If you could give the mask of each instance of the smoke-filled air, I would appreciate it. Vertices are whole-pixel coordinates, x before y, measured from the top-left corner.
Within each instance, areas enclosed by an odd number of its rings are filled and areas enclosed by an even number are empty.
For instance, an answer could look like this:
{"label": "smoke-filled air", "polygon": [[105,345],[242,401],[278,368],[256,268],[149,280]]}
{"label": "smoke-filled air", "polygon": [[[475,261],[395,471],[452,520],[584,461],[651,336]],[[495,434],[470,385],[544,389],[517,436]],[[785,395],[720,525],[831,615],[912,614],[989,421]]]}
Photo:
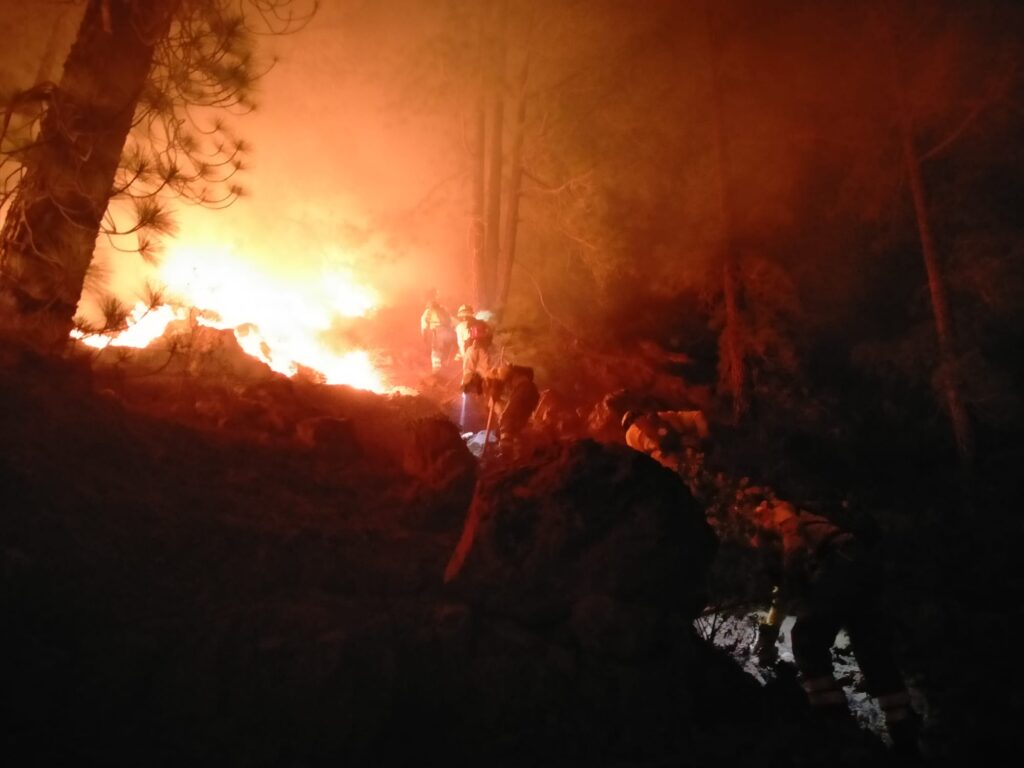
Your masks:
{"label": "smoke-filled air", "polygon": [[818,2],[791,0],[0,0],[0,646],[0,745],[39,764],[186,765],[731,765],[754,760],[777,766],[977,764],[1020,749],[1021,683],[1015,649],[1024,587],[1017,573],[1024,401],[1024,6],[1010,0]]}

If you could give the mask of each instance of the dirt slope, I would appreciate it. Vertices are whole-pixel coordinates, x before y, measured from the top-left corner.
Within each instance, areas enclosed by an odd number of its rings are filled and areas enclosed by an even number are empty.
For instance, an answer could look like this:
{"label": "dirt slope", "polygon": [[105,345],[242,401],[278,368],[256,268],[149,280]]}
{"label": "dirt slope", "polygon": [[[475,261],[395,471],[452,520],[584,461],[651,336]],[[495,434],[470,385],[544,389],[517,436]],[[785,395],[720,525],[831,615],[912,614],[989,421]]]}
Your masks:
{"label": "dirt slope", "polygon": [[[264,422],[251,409],[252,396],[206,380],[178,390],[151,381],[149,397],[114,394],[82,364],[49,361],[7,345],[0,355],[0,527],[4,750],[34,756],[29,763],[300,765],[441,761],[456,764],[649,763],[705,764],[764,751],[775,765],[810,764],[838,748],[807,725],[799,708],[774,698],[713,649],[695,640],[690,624],[713,543],[701,533],[703,521],[679,481],[637,453],[587,442],[553,446],[532,463],[499,469],[482,481],[476,504],[486,507],[480,543],[457,580],[446,587],[441,578],[470,504],[476,468],[450,426],[424,403],[280,381],[274,402],[291,402],[291,420]],[[195,405],[219,391],[222,413],[206,422]],[[869,746],[844,744],[838,756],[848,763],[873,753]]]}

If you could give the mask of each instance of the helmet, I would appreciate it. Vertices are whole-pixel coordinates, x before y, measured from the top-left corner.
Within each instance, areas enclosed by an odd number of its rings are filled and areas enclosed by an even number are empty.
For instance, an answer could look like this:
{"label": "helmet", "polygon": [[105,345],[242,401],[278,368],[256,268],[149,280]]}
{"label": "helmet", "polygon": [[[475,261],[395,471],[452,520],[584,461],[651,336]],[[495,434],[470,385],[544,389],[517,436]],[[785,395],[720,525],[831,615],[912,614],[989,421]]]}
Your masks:
{"label": "helmet", "polygon": [[474,311],[471,305],[467,304],[463,304],[458,308],[457,315],[461,318],[466,318],[474,316]]}
{"label": "helmet", "polygon": [[628,429],[636,420],[640,415],[639,411],[627,410],[623,416],[621,422],[622,429]]}

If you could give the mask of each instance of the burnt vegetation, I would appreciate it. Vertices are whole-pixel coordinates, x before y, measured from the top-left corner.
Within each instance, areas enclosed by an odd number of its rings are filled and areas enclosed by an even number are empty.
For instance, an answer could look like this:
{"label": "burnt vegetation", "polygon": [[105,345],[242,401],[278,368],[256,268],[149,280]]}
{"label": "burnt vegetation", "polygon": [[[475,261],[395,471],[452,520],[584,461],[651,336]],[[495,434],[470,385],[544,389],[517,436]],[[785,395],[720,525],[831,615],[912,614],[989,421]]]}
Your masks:
{"label": "burnt vegetation", "polygon": [[[81,0],[62,73],[44,61],[34,79],[0,73],[0,569],[2,748],[40,763],[306,765],[350,763],[725,765],[756,759],[777,766],[895,761],[872,734],[820,728],[786,669],[762,687],[708,640],[724,618],[762,607],[766,584],[750,554],[715,537],[767,497],[785,499],[854,531],[877,552],[901,665],[919,697],[926,754],[939,764],[1020,751],[1021,495],[1024,316],[1024,15],[1014,2],[859,3],[473,0],[307,3],[272,0]],[[286,378],[242,351],[234,333],[201,325],[202,306],[144,349],[87,349],[67,332],[114,335],[134,320],[118,298],[100,300],[101,322],[74,317],[81,296],[103,293],[105,274],[93,257],[104,236],[122,258],[159,260],[159,240],[176,235],[169,200],[224,206],[239,198],[249,144],[235,133],[272,58],[261,59],[256,33],[312,33],[326,16],[345,72],[383,93],[391,118],[443,126],[430,189],[413,209],[394,212],[410,242],[428,218],[458,221],[460,292],[496,313],[496,344],[533,369],[542,394],[522,453],[477,461],[453,424],[454,387],[422,385],[422,396],[383,396],[332,385],[310,368]],[[711,426],[698,463],[676,474],[622,444],[625,412],[700,409]],[[396,381],[420,351],[388,329],[365,333],[389,338]],[[147,287],[143,305],[154,312],[169,299],[160,286]]]}

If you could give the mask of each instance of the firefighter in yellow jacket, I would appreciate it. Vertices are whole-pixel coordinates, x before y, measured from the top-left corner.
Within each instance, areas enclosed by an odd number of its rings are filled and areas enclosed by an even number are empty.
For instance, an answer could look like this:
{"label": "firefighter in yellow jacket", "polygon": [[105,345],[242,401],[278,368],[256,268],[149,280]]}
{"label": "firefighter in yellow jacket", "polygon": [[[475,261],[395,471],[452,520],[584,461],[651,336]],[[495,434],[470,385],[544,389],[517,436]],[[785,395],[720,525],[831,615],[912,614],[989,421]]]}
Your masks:
{"label": "firefighter in yellow jacket", "polygon": [[427,298],[427,305],[421,316],[420,323],[420,331],[425,342],[429,345],[431,356],[431,371],[436,373],[451,359],[456,341],[450,314],[438,301],[435,292],[430,292]]}
{"label": "firefighter in yellow jacket", "polygon": [[464,328],[460,325],[459,337],[463,339],[460,345],[462,349],[463,365],[462,391],[483,394],[483,380],[493,376],[498,361],[493,358],[493,329],[489,323],[477,316],[466,317]]}

